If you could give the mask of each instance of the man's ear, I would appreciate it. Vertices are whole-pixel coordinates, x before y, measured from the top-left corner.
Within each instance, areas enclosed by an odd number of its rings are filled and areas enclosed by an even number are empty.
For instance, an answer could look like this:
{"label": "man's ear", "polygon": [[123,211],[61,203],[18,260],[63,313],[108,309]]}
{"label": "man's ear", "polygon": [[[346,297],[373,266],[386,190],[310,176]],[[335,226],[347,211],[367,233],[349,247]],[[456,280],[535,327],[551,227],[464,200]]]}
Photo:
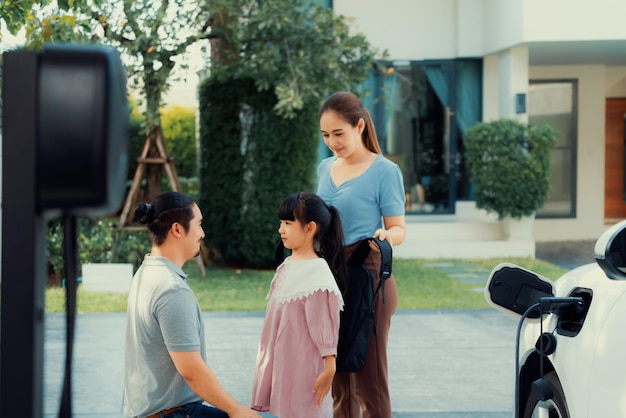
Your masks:
{"label": "man's ear", "polygon": [[182,225],[176,222],[175,222],[171,225],[170,229],[170,233],[177,237],[182,237],[183,230]]}

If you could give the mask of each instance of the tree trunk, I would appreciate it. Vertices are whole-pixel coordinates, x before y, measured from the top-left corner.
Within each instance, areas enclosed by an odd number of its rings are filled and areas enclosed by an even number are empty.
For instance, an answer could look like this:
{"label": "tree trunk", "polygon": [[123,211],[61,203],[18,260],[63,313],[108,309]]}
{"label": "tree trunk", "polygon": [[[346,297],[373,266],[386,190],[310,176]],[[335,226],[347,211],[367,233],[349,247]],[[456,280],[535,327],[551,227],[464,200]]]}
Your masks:
{"label": "tree trunk", "polygon": [[[161,158],[156,141],[158,137],[162,136],[162,131],[160,115],[161,87],[155,73],[153,72],[144,72],[144,78],[146,97],[146,115],[148,130],[148,138],[150,145],[147,158]],[[145,195],[146,201],[153,201],[155,197],[162,192],[163,165],[157,164],[148,164],[146,174],[146,186]]]}
{"label": "tree trunk", "polygon": [[[146,174],[146,186],[145,195],[146,201],[150,202],[154,200],[154,198],[162,192],[163,165],[157,164],[148,164]],[[150,142],[150,146],[147,157],[150,158],[159,158],[161,157],[155,140],[161,135],[161,126],[155,126],[150,128],[148,135],[148,139]]]}

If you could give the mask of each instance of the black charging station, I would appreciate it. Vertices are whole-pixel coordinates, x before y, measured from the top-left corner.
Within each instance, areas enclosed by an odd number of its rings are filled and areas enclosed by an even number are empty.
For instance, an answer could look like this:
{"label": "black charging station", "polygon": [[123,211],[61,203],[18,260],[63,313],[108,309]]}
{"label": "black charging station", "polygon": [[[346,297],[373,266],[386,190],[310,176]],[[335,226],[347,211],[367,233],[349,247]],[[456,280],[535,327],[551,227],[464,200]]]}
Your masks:
{"label": "black charging station", "polygon": [[[99,45],[49,45],[41,51],[17,50],[3,53],[2,106],[2,240],[0,350],[0,416],[43,417],[44,302],[46,279],[46,259],[47,221],[53,216],[63,216],[66,234],[65,257],[71,261],[65,275],[74,275],[75,252],[75,216],[103,216],[115,213],[123,203],[128,160],[128,111],[126,91],[126,78],[118,51],[113,48]],[[75,290],[76,277],[66,277],[68,296],[68,325],[70,321],[70,292]],[[62,405],[60,415],[71,416],[71,405]],[[71,400],[71,386],[68,382],[67,366],[65,387]],[[68,343],[73,335],[72,330],[68,329]]]}

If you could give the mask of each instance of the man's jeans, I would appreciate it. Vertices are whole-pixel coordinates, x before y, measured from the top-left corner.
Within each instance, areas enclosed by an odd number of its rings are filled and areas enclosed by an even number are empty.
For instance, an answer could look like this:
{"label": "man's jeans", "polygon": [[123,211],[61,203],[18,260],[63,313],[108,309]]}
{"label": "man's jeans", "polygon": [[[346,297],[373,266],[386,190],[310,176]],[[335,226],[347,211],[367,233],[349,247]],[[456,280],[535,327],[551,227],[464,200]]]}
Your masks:
{"label": "man's jeans", "polygon": [[161,415],[161,417],[166,418],[228,418],[228,414],[216,408],[211,406],[205,405],[201,402],[197,402],[184,405],[178,410],[166,415]]}

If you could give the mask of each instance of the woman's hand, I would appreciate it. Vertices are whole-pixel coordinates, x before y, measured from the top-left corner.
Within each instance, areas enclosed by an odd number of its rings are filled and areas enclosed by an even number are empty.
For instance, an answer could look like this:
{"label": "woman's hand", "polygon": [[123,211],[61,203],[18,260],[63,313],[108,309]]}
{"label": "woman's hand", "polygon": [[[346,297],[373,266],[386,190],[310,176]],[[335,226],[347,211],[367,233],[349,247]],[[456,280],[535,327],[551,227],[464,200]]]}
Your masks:
{"label": "woman's hand", "polygon": [[[393,247],[393,238],[391,234],[386,229],[382,228],[377,230],[374,234],[374,238],[378,238],[382,241],[387,240],[392,247]],[[378,250],[378,246],[377,245],[370,242],[370,246],[375,249]]]}
{"label": "woman's hand", "polygon": [[384,227],[379,229],[374,233],[374,237],[379,239],[388,241],[392,247],[395,245],[400,245],[404,241],[405,237],[405,219],[404,214],[400,216],[390,217],[384,217],[383,220]]}

